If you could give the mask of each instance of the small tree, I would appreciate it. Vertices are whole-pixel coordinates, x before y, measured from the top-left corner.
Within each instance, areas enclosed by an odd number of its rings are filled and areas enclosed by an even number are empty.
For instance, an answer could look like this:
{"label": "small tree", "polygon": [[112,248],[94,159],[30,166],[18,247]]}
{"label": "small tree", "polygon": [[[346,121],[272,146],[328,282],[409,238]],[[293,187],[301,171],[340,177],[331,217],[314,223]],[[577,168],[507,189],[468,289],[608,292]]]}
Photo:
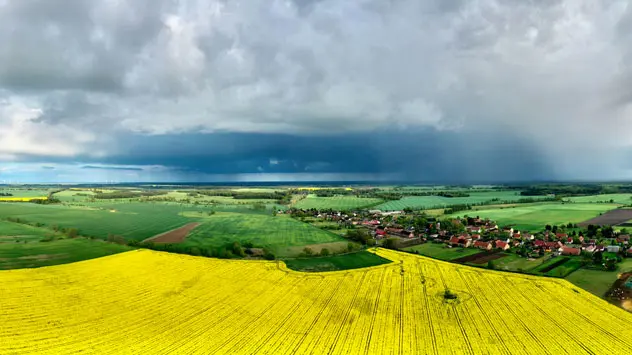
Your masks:
{"label": "small tree", "polygon": [[330,251],[326,248],[322,248],[320,252],[320,255],[323,256],[328,256],[330,255]]}
{"label": "small tree", "polygon": [[307,247],[306,246],[303,250],[303,253],[307,256],[312,256],[313,254],[313,250],[311,248]]}
{"label": "small tree", "polygon": [[493,269],[491,270],[495,269],[495,264],[493,260],[489,260],[491,261],[488,261],[487,268],[489,269]]}
{"label": "small tree", "polygon": [[353,243],[349,242],[347,245],[347,250],[348,252],[352,252],[354,248],[354,247]]}

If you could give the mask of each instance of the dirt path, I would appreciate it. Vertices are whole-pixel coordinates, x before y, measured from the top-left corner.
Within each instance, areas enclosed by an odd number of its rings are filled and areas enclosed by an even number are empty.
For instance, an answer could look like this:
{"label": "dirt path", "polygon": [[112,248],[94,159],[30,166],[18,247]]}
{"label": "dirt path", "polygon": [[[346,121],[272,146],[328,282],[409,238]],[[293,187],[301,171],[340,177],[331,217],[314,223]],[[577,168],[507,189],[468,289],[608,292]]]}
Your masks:
{"label": "dirt path", "polygon": [[182,227],[165,232],[149,238],[142,241],[144,242],[165,243],[180,243],[184,241],[189,232],[201,224],[196,222],[197,223],[190,223]]}

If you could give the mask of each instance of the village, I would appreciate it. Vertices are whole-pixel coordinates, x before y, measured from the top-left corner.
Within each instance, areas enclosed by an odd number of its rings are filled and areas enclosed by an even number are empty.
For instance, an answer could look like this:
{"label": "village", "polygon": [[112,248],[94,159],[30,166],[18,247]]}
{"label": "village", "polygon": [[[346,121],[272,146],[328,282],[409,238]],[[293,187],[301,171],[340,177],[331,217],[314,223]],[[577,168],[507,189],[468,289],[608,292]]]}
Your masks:
{"label": "village", "polygon": [[[605,270],[613,270],[623,257],[632,257],[632,248],[630,244],[630,235],[616,232],[610,227],[589,226],[586,230],[572,224],[560,226],[543,226],[542,231],[535,233],[516,229],[512,226],[499,226],[495,221],[474,217],[453,218],[439,219],[420,212],[403,211],[385,212],[377,210],[347,212],[328,210],[291,210],[287,212],[298,218],[310,217],[317,220],[334,222],[342,229],[354,230],[365,229],[371,237],[373,244],[416,253],[420,245],[429,243],[442,245],[446,249],[453,249],[455,257],[436,257],[445,260],[475,264],[479,264],[502,257],[510,253],[531,260],[547,260],[560,256],[564,256],[551,264],[551,270],[569,260],[577,260],[577,267],[590,264]],[[456,258],[464,252],[458,249],[468,249],[467,257]],[[420,253],[426,256],[435,257],[432,253]],[[441,251],[441,255],[451,255],[445,251]]]}

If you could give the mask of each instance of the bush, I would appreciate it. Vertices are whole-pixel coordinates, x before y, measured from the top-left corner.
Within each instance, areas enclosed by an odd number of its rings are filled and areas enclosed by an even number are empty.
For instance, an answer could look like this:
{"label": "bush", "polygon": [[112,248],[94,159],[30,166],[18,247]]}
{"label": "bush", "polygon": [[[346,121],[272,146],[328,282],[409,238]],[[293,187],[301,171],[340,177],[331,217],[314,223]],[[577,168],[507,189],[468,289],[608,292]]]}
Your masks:
{"label": "bush", "polygon": [[127,242],[124,237],[123,237],[119,235],[110,235],[112,234],[108,235],[107,240],[109,242],[118,244],[122,245],[126,245],[127,243]]}
{"label": "bush", "polygon": [[312,249],[308,247],[306,247],[303,249],[303,253],[307,256],[312,256],[314,254]]}
{"label": "bush", "polygon": [[330,255],[330,251],[326,248],[322,248],[324,249],[321,249],[320,254],[322,256],[328,256]]}

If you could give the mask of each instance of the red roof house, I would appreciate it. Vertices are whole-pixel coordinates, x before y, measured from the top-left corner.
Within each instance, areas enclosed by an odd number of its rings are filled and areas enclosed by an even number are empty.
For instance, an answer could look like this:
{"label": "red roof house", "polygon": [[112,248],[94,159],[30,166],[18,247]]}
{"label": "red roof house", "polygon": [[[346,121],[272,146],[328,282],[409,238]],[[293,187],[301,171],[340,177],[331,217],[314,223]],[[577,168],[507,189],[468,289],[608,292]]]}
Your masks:
{"label": "red roof house", "polygon": [[562,250],[562,255],[580,255],[581,253],[581,249],[577,248],[567,247],[563,247]]}
{"label": "red roof house", "polygon": [[495,241],[496,247],[496,248],[504,250],[506,250],[510,248],[510,245],[506,242],[498,240]]}
{"label": "red roof house", "polygon": [[473,245],[474,248],[477,248],[487,250],[491,250],[492,248],[492,244],[489,242],[479,241],[475,241]]}

